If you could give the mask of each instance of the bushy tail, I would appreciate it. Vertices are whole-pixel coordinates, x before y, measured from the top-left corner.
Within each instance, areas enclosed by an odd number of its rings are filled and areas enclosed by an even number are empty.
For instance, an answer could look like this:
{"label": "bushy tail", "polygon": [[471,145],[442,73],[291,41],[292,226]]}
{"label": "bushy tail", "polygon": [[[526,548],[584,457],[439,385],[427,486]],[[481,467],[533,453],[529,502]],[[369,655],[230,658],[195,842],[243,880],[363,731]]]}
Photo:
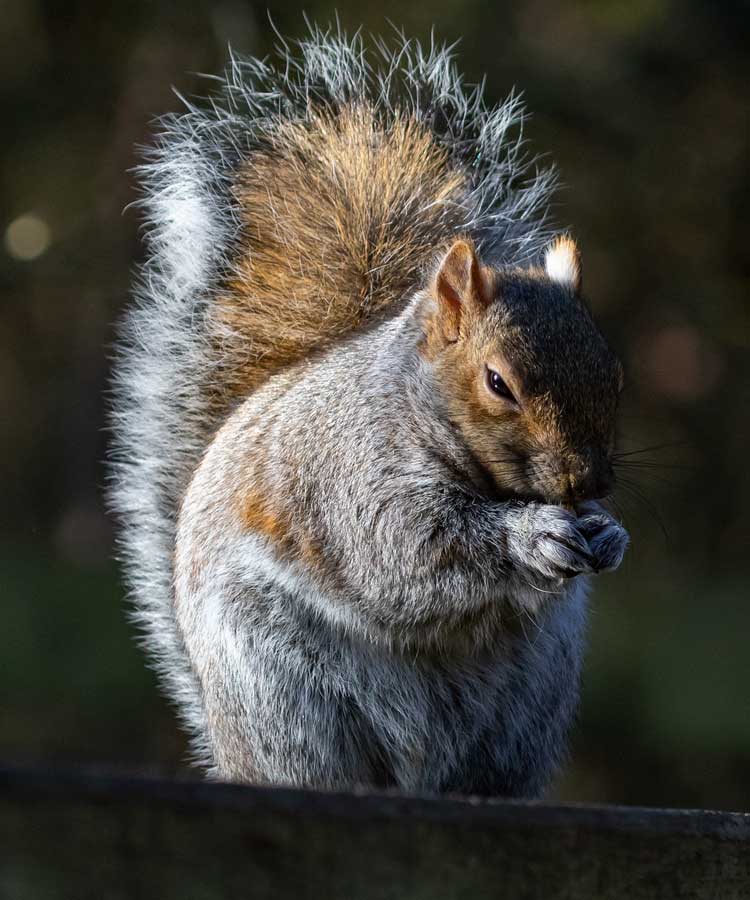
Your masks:
{"label": "bushy tail", "polygon": [[414,288],[438,249],[458,233],[470,233],[488,261],[517,264],[537,259],[548,237],[544,222],[553,180],[550,171],[532,172],[521,147],[522,109],[516,96],[487,109],[480,88],[464,89],[448,50],[400,40],[392,47],[375,42],[379,66],[367,60],[362,41],[313,30],[294,53],[285,45],[277,49],[279,64],[233,58],[212,104],[163,119],[158,140],[141,169],[149,257],[139,276],[134,305],[124,324],[115,371],[113,503],[121,519],[124,558],[145,643],[167,689],[199,744],[203,728],[200,693],[172,613],[172,561],[177,507],[204,449],[232,406],[276,370],[376,318],[393,313]]}

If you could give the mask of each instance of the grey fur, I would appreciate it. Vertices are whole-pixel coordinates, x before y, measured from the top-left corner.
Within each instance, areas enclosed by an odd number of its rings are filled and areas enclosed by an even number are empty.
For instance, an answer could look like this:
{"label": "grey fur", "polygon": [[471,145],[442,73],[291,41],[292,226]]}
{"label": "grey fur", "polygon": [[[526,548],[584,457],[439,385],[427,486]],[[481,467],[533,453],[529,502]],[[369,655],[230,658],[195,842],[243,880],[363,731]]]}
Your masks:
{"label": "grey fur", "polygon": [[[211,445],[190,486],[180,518],[176,572],[177,614],[190,656],[203,685],[215,775],[222,778],[336,788],[356,784],[394,785],[408,790],[525,795],[538,793],[560,760],[576,702],[585,623],[585,584],[574,575],[593,570],[589,548],[570,512],[540,503],[493,502],[472,485],[470,455],[447,421],[427,365],[414,350],[421,335],[413,304],[398,319],[322,358],[273,378],[232,416]],[[332,568],[317,575],[297,561],[284,561],[262,535],[249,534],[233,510],[238,479],[251,477],[259,449],[282,514],[316,535]],[[195,559],[201,560],[198,578],[190,573]]]}
{"label": "grey fur", "polygon": [[[217,493],[232,487],[214,441],[185,502],[198,504],[197,514],[180,520],[183,554],[208,551],[210,559],[199,585],[184,585],[177,621],[174,609],[174,567],[178,506],[208,445],[230,410],[217,411],[206,400],[219,363],[206,337],[205,312],[230,265],[240,237],[239,214],[231,188],[238,165],[282,121],[307,119],[312,101],[336,104],[365,95],[386,114],[404,103],[473,174],[464,230],[472,233],[489,261],[510,265],[538,261],[549,236],[544,217],[555,177],[524,158],[521,137],[522,110],[516,97],[487,109],[480,89],[464,89],[447,50],[402,41],[394,51],[380,44],[381,69],[370,67],[361,42],[314,30],[296,55],[282,46],[277,69],[265,61],[232,59],[213,105],[162,119],[159,142],[141,169],[150,257],[139,276],[134,307],[124,325],[115,374],[113,504],[122,522],[122,550],[138,623],[150,657],[192,737],[195,759],[218,776],[337,787],[359,781],[397,784],[410,788],[516,794],[538,792],[559,759],[575,703],[585,615],[582,579],[559,579],[617,564],[623,540],[609,520],[585,536],[569,513],[543,505],[491,504],[452,482],[445,462],[465,466],[450,429],[424,417],[399,431],[402,447],[395,457],[383,443],[383,422],[404,411],[399,405],[383,408],[379,392],[346,404],[340,394],[351,370],[362,374],[368,360],[389,382],[399,403],[413,402],[424,388],[411,372],[381,366],[382,337],[414,341],[409,312],[306,374],[320,389],[298,399],[280,376],[248,401],[245,415],[269,402],[262,430],[277,464],[277,490],[296,496],[283,477],[290,441],[302,443],[304,494],[296,497],[305,516],[313,503],[323,539],[346,560],[347,583],[335,605],[288,564],[272,564],[263,539],[239,534],[230,521],[216,522]],[[499,612],[481,620],[468,655],[448,622],[428,623],[437,596],[456,596],[455,616],[492,603]],[[415,562],[435,548],[428,540],[429,528],[453,530],[465,549],[465,570],[423,571]],[[331,440],[331,421],[347,436],[346,466],[336,453],[326,469],[320,459]],[[437,460],[425,448],[435,439],[451,450]],[[206,633],[231,640],[205,646]],[[378,465],[358,469],[364,454]],[[206,615],[214,632],[198,627]],[[353,504],[351,485],[361,486]]]}

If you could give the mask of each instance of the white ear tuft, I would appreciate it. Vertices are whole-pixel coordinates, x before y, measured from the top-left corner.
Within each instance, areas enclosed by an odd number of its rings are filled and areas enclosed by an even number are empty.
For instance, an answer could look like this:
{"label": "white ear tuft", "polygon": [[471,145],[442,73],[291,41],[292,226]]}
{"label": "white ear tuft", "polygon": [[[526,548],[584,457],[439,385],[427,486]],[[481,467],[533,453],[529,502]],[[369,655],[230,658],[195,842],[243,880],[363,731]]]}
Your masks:
{"label": "white ear tuft", "polygon": [[545,253],[545,267],[548,277],[553,281],[568,286],[576,293],[580,292],[581,284],[581,264],[580,255],[576,243],[568,236],[560,236],[547,249]]}

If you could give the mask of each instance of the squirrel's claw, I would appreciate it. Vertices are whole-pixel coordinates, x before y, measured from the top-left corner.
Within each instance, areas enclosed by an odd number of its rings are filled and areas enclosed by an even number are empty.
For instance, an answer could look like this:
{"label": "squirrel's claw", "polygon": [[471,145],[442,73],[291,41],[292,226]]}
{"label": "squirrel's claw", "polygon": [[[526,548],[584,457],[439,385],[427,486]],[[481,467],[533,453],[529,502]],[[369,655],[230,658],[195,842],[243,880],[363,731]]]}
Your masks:
{"label": "squirrel's claw", "polygon": [[512,544],[521,565],[548,580],[555,581],[595,572],[595,560],[586,537],[579,528],[575,514],[556,506],[530,503],[520,514],[518,537]]}
{"label": "squirrel's claw", "polygon": [[593,569],[596,573],[616,570],[621,563],[629,542],[629,535],[623,526],[601,507],[596,511],[583,515],[578,521],[579,529],[587,539],[593,561]]}

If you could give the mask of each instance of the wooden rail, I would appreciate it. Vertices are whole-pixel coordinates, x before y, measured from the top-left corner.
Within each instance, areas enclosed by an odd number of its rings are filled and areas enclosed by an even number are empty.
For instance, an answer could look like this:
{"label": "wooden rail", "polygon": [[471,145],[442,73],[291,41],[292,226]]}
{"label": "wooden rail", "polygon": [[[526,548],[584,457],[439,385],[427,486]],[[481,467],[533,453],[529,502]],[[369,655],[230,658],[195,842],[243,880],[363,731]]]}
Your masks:
{"label": "wooden rail", "polygon": [[487,897],[520,900],[694,900],[748,900],[750,896],[750,814],[581,806],[379,795],[334,794],[152,779],[15,770],[0,770],[0,897],[4,900],[90,900],[228,900],[241,897],[256,900],[482,900]]}

